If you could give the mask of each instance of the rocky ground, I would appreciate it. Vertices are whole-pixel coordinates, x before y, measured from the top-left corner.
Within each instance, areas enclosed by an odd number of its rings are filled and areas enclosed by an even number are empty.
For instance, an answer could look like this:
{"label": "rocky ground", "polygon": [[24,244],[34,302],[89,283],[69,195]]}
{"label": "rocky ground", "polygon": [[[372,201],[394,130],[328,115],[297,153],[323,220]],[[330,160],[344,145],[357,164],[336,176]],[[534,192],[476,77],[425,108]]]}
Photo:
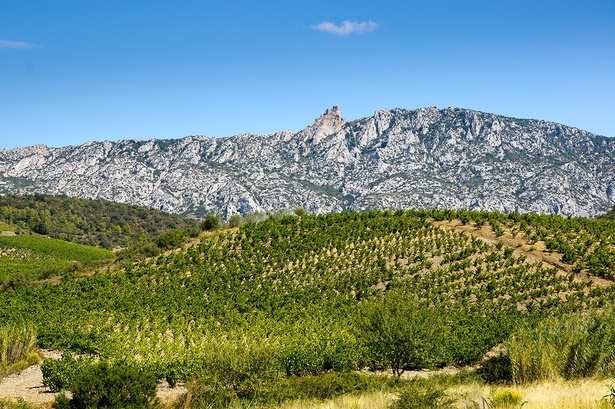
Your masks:
{"label": "rocky ground", "polygon": [[[58,393],[51,392],[47,387],[43,385],[43,376],[41,370],[40,365],[33,365],[20,373],[11,375],[4,377],[0,383],[0,399],[22,399],[35,405],[47,407],[55,398]],[[187,392],[186,388],[182,384],[171,389],[166,382],[161,382],[158,388],[158,396],[162,402],[170,402],[179,398]],[[46,359],[59,359],[61,356],[61,352],[55,351],[42,351]]]}

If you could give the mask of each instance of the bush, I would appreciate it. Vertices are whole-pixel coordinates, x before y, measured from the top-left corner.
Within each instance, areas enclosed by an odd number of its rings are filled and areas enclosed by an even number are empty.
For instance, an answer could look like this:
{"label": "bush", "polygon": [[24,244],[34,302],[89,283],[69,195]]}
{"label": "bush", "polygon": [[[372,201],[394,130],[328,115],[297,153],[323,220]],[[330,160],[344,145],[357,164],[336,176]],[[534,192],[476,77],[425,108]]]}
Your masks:
{"label": "bush", "polygon": [[70,403],[71,407],[77,409],[103,408],[134,409],[154,408],[158,406],[156,391],[157,384],[154,376],[125,364],[119,364],[111,365],[105,362],[101,362],[85,368],[73,382],[72,388],[73,397]]}
{"label": "bush", "polygon": [[236,228],[236,227],[240,227],[244,224],[244,220],[242,216],[240,215],[234,215],[230,217],[228,221],[229,225],[229,227]]}
{"label": "bush", "polygon": [[372,376],[361,375],[353,372],[333,372],[317,376],[295,377],[287,378],[281,384],[286,392],[290,394],[289,399],[330,399],[340,395],[358,392],[363,392],[379,388],[387,380]]}
{"label": "bush", "polygon": [[0,409],[34,409],[34,406],[31,405],[20,398],[16,400],[4,399],[0,399]]}
{"label": "bush", "polygon": [[515,390],[511,389],[503,389],[493,394],[489,407],[496,409],[515,409],[520,408],[524,404],[523,399],[521,393]]}
{"label": "bush", "polygon": [[208,231],[214,230],[220,228],[222,225],[222,221],[220,217],[220,216],[212,214],[213,213],[208,213],[207,215],[202,221],[200,225],[201,230]]}
{"label": "bush", "polygon": [[430,367],[441,358],[440,351],[442,342],[441,327],[442,320],[433,308],[399,294],[389,293],[384,301],[366,304],[363,311],[363,318],[359,326],[363,341],[367,349],[375,360],[375,366],[382,366],[391,368],[394,374],[399,376],[407,369],[420,369]]}
{"label": "bush", "polygon": [[512,361],[506,353],[500,353],[500,354],[490,357],[482,362],[480,367],[477,371],[478,375],[487,383],[508,383],[512,381],[513,377]]}
{"label": "bush", "polygon": [[440,409],[453,408],[456,400],[446,395],[445,391],[440,387],[431,382],[420,380],[413,382],[400,393],[399,398],[389,407],[392,409]]}
{"label": "bush", "polygon": [[199,407],[203,406],[211,408],[226,407],[232,402],[240,400],[255,400],[262,394],[267,383],[275,381],[280,373],[278,364],[275,358],[273,348],[267,345],[251,344],[245,341],[237,344],[231,342],[220,345],[207,356],[203,357],[202,367],[196,378],[191,381],[187,385],[191,395],[192,403]]}
{"label": "bush", "polygon": [[83,357],[76,360],[71,353],[64,353],[61,359],[46,359],[41,366],[41,370],[43,375],[43,384],[49,388],[53,392],[57,392],[72,389],[73,382],[81,373],[85,368],[92,365],[93,363],[92,359]]}

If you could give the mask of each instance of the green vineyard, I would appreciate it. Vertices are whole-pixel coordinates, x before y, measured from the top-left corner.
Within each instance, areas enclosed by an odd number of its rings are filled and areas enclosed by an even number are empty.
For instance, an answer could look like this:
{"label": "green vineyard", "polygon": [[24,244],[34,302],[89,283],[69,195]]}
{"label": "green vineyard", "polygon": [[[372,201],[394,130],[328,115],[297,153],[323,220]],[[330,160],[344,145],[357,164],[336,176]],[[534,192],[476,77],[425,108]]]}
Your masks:
{"label": "green vineyard", "polygon": [[19,280],[28,281],[35,279],[44,279],[52,276],[56,276],[71,270],[75,270],[84,267],[95,267],[112,262],[115,258],[115,254],[110,251],[42,236],[35,235],[31,236],[0,236],[0,282],[4,282],[5,286]]}
{"label": "green vineyard", "polygon": [[[551,319],[607,309],[615,299],[615,288],[608,279],[613,277],[615,234],[615,222],[608,220],[460,211],[398,211],[291,216],[202,235],[199,243],[121,268],[105,268],[92,275],[50,284],[19,286],[0,292],[0,325],[31,323],[38,329],[38,341],[41,347],[97,357],[108,363],[129,363],[170,382],[186,381],[223,367],[248,366],[258,380],[368,369],[401,373],[405,370],[477,364],[491,348],[504,343],[520,328]],[[87,252],[79,256],[76,247],[67,259],[87,259]],[[56,365],[79,365],[70,356]],[[231,383],[238,397],[243,389]]]}

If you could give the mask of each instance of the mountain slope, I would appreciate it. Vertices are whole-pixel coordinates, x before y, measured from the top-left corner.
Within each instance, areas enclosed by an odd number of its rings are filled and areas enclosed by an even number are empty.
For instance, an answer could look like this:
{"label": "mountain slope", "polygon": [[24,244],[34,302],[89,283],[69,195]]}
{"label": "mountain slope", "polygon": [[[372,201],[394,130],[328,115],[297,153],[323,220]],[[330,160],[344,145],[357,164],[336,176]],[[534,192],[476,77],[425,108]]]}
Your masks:
{"label": "mountain slope", "polygon": [[139,240],[142,236],[153,237],[172,230],[180,230],[197,227],[197,221],[147,208],[127,205],[115,202],[99,200],[90,200],[60,196],[37,195],[19,196],[10,195],[0,196],[0,232],[4,231],[2,221],[7,224],[9,230],[21,233],[34,233],[48,235],[53,238],[110,249],[120,246],[126,246]]}
{"label": "mountain slope", "polygon": [[44,193],[104,199],[152,207],[175,213],[202,215],[210,211],[228,215],[300,206],[313,213],[381,208],[458,208],[596,216],[614,206],[613,186],[615,182],[615,140],[551,122],[511,118],[458,108],[405,110],[399,109],[377,111],[372,117],[345,122],[336,106],[301,132],[282,131],[267,135],[240,135],[219,139],[195,136],[174,140],[91,142],[75,147],[49,148],[41,145],[0,151],[0,193]]}

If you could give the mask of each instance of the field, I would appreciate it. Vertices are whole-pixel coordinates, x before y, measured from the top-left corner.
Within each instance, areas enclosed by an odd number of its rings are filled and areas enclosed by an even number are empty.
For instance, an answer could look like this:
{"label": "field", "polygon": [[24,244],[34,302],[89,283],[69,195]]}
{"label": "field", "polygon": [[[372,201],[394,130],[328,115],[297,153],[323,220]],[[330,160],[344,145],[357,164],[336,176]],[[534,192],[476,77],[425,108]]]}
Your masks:
{"label": "field", "polygon": [[28,281],[34,279],[42,279],[56,276],[71,270],[75,270],[85,267],[96,267],[113,261],[115,257],[113,252],[106,250],[36,235],[15,235],[11,236],[0,236],[0,282],[9,282],[21,280]]}
{"label": "field", "polygon": [[[17,287],[0,292],[0,313],[0,326],[28,323],[38,328],[39,346],[95,356],[107,363],[128,363],[171,383],[194,381],[203,400],[223,394],[228,403],[243,399],[282,403],[284,397],[272,398],[271,388],[283,380],[366,369],[402,374],[406,370],[477,365],[492,348],[508,349],[511,358],[520,360],[509,382],[535,376],[537,380],[578,379],[613,374],[611,312],[607,311],[615,299],[615,288],[611,283],[614,263],[615,223],[609,220],[459,211],[381,211],[281,218],[204,235],[196,243],[137,263],[55,283]],[[560,354],[535,359],[552,362],[549,371],[533,368],[535,356],[522,357],[514,346],[540,337],[545,343],[534,347],[545,351],[551,341],[545,334],[556,328],[576,327],[575,337],[561,337]],[[68,357],[49,370],[58,372],[89,363]],[[593,357],[587,361],[569,362],[572,356]],[[76,260],[76,248],[66,260]]]}
{"label": "field", "polygon": [[[606,379],[586,380],[571,382],[545,382],[537,384],[514,386],[493,386],[472,382],[448,388],[446,392],[458,399],[457,408],[490,408],[489,402],[492,397],[510,390],[516,391],[522,396],[524,409],[603,409],[611,407],[603,397],[609,392],[608,386],[613,381]],[[280,406],[281,409],[352,409],[356,408],[371,409],[386,409],[397,399],[396,394],[384,391],[379,391],[371,393],[358,395],[347,395],[325,401],[311,400],[302,400],[290,402]],[[479,406],[472,405],[477,402]]]}

